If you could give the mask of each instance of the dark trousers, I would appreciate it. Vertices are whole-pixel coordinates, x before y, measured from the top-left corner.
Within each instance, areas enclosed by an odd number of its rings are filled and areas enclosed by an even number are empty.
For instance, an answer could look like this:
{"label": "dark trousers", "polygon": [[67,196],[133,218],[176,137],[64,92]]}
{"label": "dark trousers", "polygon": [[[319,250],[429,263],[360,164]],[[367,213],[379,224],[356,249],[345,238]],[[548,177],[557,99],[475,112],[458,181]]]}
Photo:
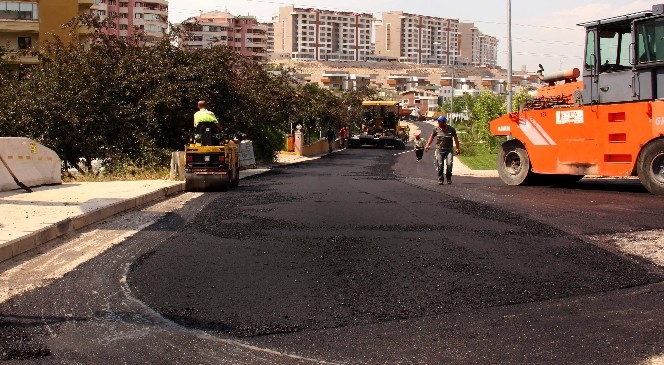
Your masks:
{"label": "dark trousers", "polygon": [[416,148],[415,151],[417,160],[421,160],[423,157],[424,149],[422,148]]}

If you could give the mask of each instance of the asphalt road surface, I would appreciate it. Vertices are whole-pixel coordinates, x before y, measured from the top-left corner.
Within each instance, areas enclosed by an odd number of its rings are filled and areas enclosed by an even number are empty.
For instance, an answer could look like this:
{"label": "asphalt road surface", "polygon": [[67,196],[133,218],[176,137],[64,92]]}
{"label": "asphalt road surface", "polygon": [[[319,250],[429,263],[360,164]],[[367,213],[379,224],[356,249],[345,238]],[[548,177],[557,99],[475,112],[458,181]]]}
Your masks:
{"label": "asphalt road surface", "polygon": [[[243,180],[239,189],[225,193],[187,194],[106,223],[109,234],[143,222],[146,227],[47,286],[24,293],[0,304],[0,358],[12,363],[317,364],[656,364],[664,357],[664,276],[662,265],[647,256],[626,253],[619,238],[662,234],[664,199],[650,195],[634,180],[590,179],[571,186],[505,187],[497,178],[455,177],[453,185],[438,186],[429,153],[417,164],[413,153],[395,155],[395,151],[350,149],[306,163],[275,168],[270,173]],[[91,240],[110,239],[102,235],[92,235]],[[424,137],[431,128],[422,124]]]}

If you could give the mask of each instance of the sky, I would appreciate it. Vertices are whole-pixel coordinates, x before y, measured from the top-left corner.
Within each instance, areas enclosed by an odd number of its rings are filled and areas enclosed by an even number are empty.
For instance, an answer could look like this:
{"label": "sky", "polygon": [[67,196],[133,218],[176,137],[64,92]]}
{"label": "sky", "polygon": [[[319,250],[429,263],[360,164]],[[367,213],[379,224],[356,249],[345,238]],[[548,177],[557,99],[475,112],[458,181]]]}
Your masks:
{"label": "sky", "polygon": [[[551,1],[511,0],[512,44],[512,64],[515,71],[525,70],[531,72],[538,70],[538,64],[542,64],[546,71],[564,70],[576,67],[580,68],[583,58],[584,30],[576,24],[651,9],[653,4],[664,3],[664,0],[647,1],[645,0],[623,1],[616,0],[592,1],[576,0],[557,0]],[[372,13],[378,18],[383,11],[402,11],[413,14],[456,19],[462,22],[472,22],[484,34],[498,38],[498,64],[505,69],[508,63],[507,1],[493,0],[442,1],[438,0],[298,0],[294,2],[284,2],[277,0],[169,0],[169,22],[178,23],[190,17],[198,15],[202,12],[217,10],[227,11],[234,15],[252,15],[262,22],[269,22],[280,6],[310,7],[328,10]]]}

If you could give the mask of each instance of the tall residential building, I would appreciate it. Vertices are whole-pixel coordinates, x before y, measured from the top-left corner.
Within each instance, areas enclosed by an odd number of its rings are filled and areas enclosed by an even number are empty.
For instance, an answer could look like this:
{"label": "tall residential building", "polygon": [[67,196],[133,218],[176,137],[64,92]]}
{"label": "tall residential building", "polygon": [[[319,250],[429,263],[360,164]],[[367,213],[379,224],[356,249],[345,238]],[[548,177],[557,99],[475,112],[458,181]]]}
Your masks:
{"label": "tall residential building", "polygon": [[274,23],[270,22],[266,23],[260,23],[260,25],[265,26],[267,30],[266,32],[267,38],[266,49],[268,56],[274,53]]}
{"label": "tall residential building", "polygon": [[115,16],[109,29],[104,31],[105,33],[118,36],[122,38],[132,37],[136,33],[142,33],[146,42],[150,43],[158,40],[164,37],[167,31],[168,25],[168,0],[93,0],[94,4],[92,7],[93,14],[97,14],[102,18],[111,16]]}
{"label": "tall residential building", "polygon": [[281,54],[296,60],[323,60],[364,61],[370,56],[373,15],[366,13],[341,12],[307,8],[296,8],[292,6],[279,7],[279,14],[274,23],[274,45],[276,58],[282,58]]}
{"label": "tall residential building", "polygon": [[186,49],[194,49],[210,47],[213,45],[221,45],[228,46],[244,56],[251,57],[258,61],[267,61],[267,55],[268,27],[258,23],[255,17],[249,16],[235,16],[227,12],[217,11],[202,14],[190,20],[195,20],[195,25],[189,25],[184,28],[186,32],[185,37],[182,41],[182,46]]}
{"label": "tall residential building", "polygon": [[459,23],[460,39],[460,55],[465,63],[475,66],[493,66],[497,65],[497,53],[498,43],[497,38],[483,34],[473,23]]}
{"label": "tall residential building", "polygon": [[[69,38],[69,32],[73,30],[60,27],[77,16],[88,12],[94,0],[14,0],[12,1],[0,1],[0,45],[9,55],[23,49],[37,49],[40,41],[48,40],[53,37],[51,34],[57,35],[66,42]],[[37,57],[22,57],[16,61],[23,64],[37,63]],[[85,37],[90,34],[88,28],[78,28],[78,37]]]}
{"label": "tall residential building", "polygon": [[382,13],[382,20],[376,24],[375,45],[375,57],[380,59],[389,58],[398,60],[402,62],[410,62],[424,64],[448,65],[459,56],[459,34],[458,29],[459,23],[458,19],[451,19],[410,14],[399,11]]}

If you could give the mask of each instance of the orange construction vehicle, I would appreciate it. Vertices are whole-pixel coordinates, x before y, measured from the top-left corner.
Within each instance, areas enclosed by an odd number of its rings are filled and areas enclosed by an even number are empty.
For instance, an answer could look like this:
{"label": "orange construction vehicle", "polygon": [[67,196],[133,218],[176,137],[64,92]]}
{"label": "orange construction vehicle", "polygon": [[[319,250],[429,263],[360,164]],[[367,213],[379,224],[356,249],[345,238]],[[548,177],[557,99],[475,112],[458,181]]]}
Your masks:
{"label": "orange construction vehicle", "polygon": [[643,185],[653,194],[664,195],[664,4],[652,6],[652,10],[581,24],[586,30],[586,48],[583,68],[546,75],[541,68],[540,79],[549,84],[539,89],[537,97],[523,105],[519,111],[507,114],[490,122],[492,135],[510,137],[502,146],[497,159],[497,169],[502,180],[508,185],[521,185],[536,181],[546,181],[552,183],[579,181],[584,175],[619,176],[638,176]]}

